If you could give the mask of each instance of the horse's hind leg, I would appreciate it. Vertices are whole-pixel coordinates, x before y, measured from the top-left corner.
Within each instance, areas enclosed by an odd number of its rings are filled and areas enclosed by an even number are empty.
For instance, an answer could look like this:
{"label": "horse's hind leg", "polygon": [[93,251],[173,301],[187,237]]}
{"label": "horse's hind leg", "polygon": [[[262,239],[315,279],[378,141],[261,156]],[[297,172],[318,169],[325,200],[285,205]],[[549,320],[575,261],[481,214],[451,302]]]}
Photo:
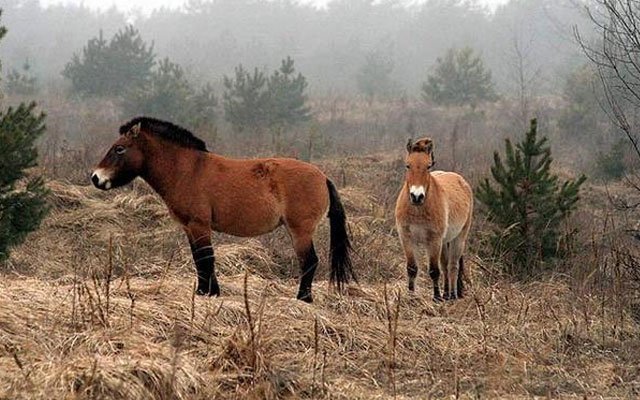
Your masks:
{"label": "horse's hind leg", "polygon": [[459,261],[459,267],[457,283],[457,297],[459,298],[463,298],[464,294],[464,285],[463,281],[464,273],[464,256],[460,256]]}
{"label": "horse's hind leg", "polygon": [[290,233],[293,241],[294,249],[298,258],[301,270],[300,284],[297,299],[310,303],[313,303],[312,292],[312,284],[315,274],[318,262],[318,258],[316,254],[312,238],[313,234],[302,230],[290,229]]}
{"label": "horse's hind leg", "polygon": [[459,237],[450,242],[449,248],[449,258],[445,267],[448,269],[447,277],[448,281],[448,287],[449,291],[445,293],[445,297],[449,299],[461,298],[462,289],[459,285],[461,281],[461,272],[460,268],[462,256],[464,249],[464,241]]}

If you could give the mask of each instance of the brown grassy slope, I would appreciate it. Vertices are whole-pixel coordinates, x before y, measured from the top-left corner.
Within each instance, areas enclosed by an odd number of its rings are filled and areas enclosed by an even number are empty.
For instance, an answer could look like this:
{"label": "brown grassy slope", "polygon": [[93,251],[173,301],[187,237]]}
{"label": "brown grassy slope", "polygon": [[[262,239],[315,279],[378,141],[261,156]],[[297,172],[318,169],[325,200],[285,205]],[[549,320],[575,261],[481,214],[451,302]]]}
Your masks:
{"label": "brown grassy slope", "polygon": [[474,269],[472,290],[466,298],[455,303],[435,304],[430,301],[430,286],[425,273],[421,273],[416,295],[406,293],[403,261],[390,213],[399,178],[395,161],[379,156],[323,164],[339,183],[343,174],[349,186],[340,190],[349,215],[356,254],[354,260],[363,282],[341,297],[328,290],[326,280],[327,225],[323,224],[317,237],[322,264],[315,287],[315,304],[307,305],[295,300],[297,268],[286,234],[280,231],[259,239],[243,240],[215,234],[217,261],[223,294],[222,298],[193,298],[193,269],[188,248],[179,228],[169,219],[162,203],[142,184],[108,194],[85,187],[51,182],[55,208],[40,230],[24,245],[14,252],[0,282],[0,398],[111,398],[124,399],[173,398],[336,398],[350,399],[393,398],[435,398],[450,397],[527,398],[533,396],[630,398],[640,394],[640,327],[619,304],[590,290],[573,287],[558,277],[530,284],[513,283],[501,277],[496,268],[471,255],[468,264]]}

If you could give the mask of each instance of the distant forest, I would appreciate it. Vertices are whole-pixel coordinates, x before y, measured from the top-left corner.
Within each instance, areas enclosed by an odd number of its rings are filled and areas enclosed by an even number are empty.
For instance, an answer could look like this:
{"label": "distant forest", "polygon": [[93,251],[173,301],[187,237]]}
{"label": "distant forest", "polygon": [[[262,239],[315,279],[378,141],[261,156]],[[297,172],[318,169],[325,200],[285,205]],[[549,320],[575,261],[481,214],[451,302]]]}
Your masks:
{"label": "distant forest", "polygon": [[574,38],[573,30],[576,26],[583,36],[588,36],[592,27],[584,10],[585,3],[575,0],[513,0],[493,12],[472,0],[431,0],[412,5],[405,1],[336,0],[321,9],[284,0],[190,0],[182,10],[159,9],[147,16],[126,15],[115,8],[101,13],[83,6],[63,5],[42,7],[37,0],[2,0],[0,6],[3,10],[3,23],[11,29],[0,47],[0,57],[3,61],[3,75],[28,61],[32,72],[42,84],[55,85],[63,83],[61,72],[75,53],[81,53],[88,40],[103,32],[107,38],[130,23],[138,29],[146,42],[153,42],[155,52],[161,57],[168,57],[184,67],[191,79],[209,81],[221,85],[222,75],[232,75],[235,66],[242,64],[248,68],[274,69],[286,55],[295,59],[297,69],[307,77],[311,95],[353,94],[357,89],[356,76],[367,60],[376,59],[393,69],[390,75],[394,85],[394,95],[416,96],[436,60],[450,48],[468,46],[479,52],[490,69],[500,92],[509,93],[523,76],[535,81],[536,94],[558,94],[567,75],[585,60]]}

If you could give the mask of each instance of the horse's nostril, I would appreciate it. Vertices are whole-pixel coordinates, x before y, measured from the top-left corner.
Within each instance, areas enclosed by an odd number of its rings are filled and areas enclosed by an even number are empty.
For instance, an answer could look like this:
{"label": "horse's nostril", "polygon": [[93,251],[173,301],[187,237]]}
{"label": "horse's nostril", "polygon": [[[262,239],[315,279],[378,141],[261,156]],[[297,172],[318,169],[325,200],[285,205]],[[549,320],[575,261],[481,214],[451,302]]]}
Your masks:
{"label": "horse's nostril", "polygon": [[91,177],[91,180],[94,185],[98,185],[99,181],[99,179],[97,175],[98,174],[93,173]]}
{"label": "horse's nostril", "polygon": [[421,193],[418,194],[410,193],[411,202],[414,204],[421,204],[423,201],[425,197],[425,195]]}

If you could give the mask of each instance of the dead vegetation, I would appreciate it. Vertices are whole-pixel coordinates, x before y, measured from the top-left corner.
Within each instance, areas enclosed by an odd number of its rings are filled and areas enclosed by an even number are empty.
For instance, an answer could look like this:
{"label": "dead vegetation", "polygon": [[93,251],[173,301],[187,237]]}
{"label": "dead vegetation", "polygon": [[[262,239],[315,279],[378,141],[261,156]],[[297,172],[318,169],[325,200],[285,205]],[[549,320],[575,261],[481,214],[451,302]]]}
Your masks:
{"label": "dead vegetation", "polygon": [[[503,276],[498,265],[472,254],[468,258],[473,273],[468,297],[453,303],[435,304],[431,301],[430,284],[422,268],[414,296],[405,289],[405,271],[390,212],[399,181],[395,157],[374,156],[321,163],[338,183],[343,176],[347,186],[341,189],[357,254],[353,256],[362,284],[350,287],[348,295],[339,296],[328,289],[326,278],[327,225],[323,223],[317,238],[321,261],[312,306],[295,300],[298,270],[287,238],[283,231],[253,240],[214,236],[222,298],[193,297],[194,272],[188,248],[179,227],[170,220],[162,202],[142,183],[108,194],[87,187],[51,181],[53,211],[40,230],[14,252],[0,279],[0,399],[65,398],[141,399],[282,398],[332,399],[412,398],[582,398],[586,397],[627,398],[640,396],[640,323],[621,273],[616,274],[614,251],[600,240],[584,245],[571,262],[582,264],[530,283],[516,283]],[[593,204],[603,201],[604,189],[590,189]],[[582,220],[598,221],[606,217],[590,211]],[[481,232],[476,232],[471,251],[480,243]]]}

